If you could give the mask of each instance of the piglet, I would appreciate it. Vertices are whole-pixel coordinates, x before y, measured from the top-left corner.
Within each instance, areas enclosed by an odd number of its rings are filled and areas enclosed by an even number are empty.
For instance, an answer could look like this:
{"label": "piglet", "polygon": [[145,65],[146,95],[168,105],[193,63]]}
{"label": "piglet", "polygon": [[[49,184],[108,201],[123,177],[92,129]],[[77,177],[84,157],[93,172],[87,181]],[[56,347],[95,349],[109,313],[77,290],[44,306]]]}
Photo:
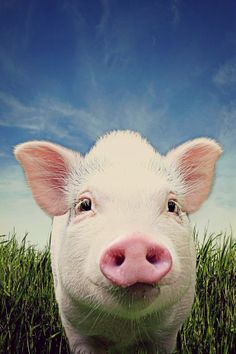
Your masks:
{"label": "piglet", "polygon": [[61,146],[45,141],[33,141],[18,145],[15,150],[15,157],[21,164],[35,200],[42,209],[53,218],[51,256],[55,293],[59,308],[61,319],[68,339],[71,352],[78,354],[121,353],[134,354],[143,350],[149,353],[170,353],[175,349],[177,333],[190,311],[193,303],[195,289],[196,267],[196,256],[188,214],[195,212],[209,195],[214,175],[215,164],[222,151],[221,147],[213,140],[206,138],[200,138],[189,141],[168,152],[166,156],[162,156],[143,138],[137,132],[127,131],[113,131],[100,138],[95,145],[85,156]]}

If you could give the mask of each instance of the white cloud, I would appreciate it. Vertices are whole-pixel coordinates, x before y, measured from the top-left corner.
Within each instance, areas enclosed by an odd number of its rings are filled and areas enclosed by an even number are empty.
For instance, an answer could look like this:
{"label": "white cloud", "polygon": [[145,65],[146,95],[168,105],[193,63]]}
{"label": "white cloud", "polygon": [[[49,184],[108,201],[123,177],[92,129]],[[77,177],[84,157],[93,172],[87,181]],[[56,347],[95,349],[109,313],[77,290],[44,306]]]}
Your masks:
{"label": "white cloud", "polygon": [[213,80],[216,84],[221,85],[228,85],[235,84],[236,82],[236,60],[234,59],[235,60],[230,60],[221,66],[215,74],[213,78]]}
{"label": "white cloud", "polygon": [[90,139],[95,139],[102,129],[102,127],[106,126],[106,121],[102,120],[97,120],[95,116],[86,110],[76,108],[69,104],[50,97],[44,97],[30,104],[26,104],[21,102],[13,96],[0,92],[0,100],[2,108],[2,112],[0,118],[0,126],[6,127],[17,128],[28,130],[30,134],[40,133],[50,135],[51,137],[60,138],[71,143],[78,141],[78,134],[82,134],[86,136]]}
{"label": "white cloud", "polygon": [[144,135],[156,138],[153,134],[153,130],[162,129],[167,115],[168,107],[166,104],[159,107],[153,108],[157,101],[157,96],[147,88],[147,91],[142,98],[138,98],[134,95],[125,95],[117,102],[108,102],[102,95],[94,96],[88,99],[87,104],[87,109],[78,108],[68,103],[64,102],[52,97],[42,97],[39,100],[29,104],[23,103],[13,96],[0,92],[0,101],[2,108],[2,112],[0,116],[0,126],[15,128],[20,128],[28,131],[31,135],[40,134],[50,138],[62,139],[64,143],[74,144],[76,149],[80,147],[78,137],[83,136],[93,142],[101,135],[110,130],[117,129],[134,129],[143,133]]}

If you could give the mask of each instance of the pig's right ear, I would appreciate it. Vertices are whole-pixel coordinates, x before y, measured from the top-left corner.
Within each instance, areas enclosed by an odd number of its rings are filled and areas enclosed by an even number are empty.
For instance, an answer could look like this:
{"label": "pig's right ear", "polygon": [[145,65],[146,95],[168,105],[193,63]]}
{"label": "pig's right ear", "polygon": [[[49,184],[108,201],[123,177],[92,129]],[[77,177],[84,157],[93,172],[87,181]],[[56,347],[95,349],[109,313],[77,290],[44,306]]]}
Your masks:
{"label": "pig's right ear", "polygon": [[45,212],[52,216],[57,216],[66,213],[68,209],[66,194],[68,179],[70,173],[80,159],[80,155],[79,154],[58,145],[43,141],[33,141],[17,145],[14,151],[15,156],[22,166],[24,170],[27,181],[32,191],[32,193],[36,201]]}

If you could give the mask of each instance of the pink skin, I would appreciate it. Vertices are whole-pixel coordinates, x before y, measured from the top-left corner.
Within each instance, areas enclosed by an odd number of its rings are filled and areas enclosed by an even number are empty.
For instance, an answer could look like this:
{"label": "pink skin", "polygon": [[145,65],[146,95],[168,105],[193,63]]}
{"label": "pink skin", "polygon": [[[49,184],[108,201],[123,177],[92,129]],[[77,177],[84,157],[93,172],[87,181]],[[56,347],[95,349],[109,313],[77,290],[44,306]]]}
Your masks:
{"label": "pink skin", "polygon": [[140,234],[132,234],[116,241],[109,246],[103,253],[100,259],[100,268],[104,276],[112,283],[121,287],[127,287],[138,283],[153,284],[157,283],[170,271],[172,264],[172,258],[170,252],[164,247],[148,239],[147,236]]}

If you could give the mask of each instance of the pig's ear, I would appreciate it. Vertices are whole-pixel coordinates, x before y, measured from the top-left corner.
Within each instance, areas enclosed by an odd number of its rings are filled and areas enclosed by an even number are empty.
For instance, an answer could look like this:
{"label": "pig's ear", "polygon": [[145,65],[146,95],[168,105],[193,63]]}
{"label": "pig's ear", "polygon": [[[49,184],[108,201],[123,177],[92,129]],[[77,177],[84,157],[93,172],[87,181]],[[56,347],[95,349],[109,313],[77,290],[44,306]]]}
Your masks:
{"label": "pig's ear", "polygon": [[32,193],[36,201],[45,212],[52,216],[57,216],[66,213],[68,209],[66,198],[66,192],[69,174],[77,162],[80,158],[79,154],[58,145],[42,141],[34,141],[17,145],[14,151],[16,159],[19,161],[23,168],[29,185],[32,191]]}
{"label": "pig's ear", "polygon": [[183,209],[189,213],[195,212],[209,195],[213,181],[215,168],[215,164],[222,152],[221,148],[214,140],[206,138],[199,138],[187,142],[174,149],[167,154],[167,158],[170,166],[174,168],[183,185]]}

